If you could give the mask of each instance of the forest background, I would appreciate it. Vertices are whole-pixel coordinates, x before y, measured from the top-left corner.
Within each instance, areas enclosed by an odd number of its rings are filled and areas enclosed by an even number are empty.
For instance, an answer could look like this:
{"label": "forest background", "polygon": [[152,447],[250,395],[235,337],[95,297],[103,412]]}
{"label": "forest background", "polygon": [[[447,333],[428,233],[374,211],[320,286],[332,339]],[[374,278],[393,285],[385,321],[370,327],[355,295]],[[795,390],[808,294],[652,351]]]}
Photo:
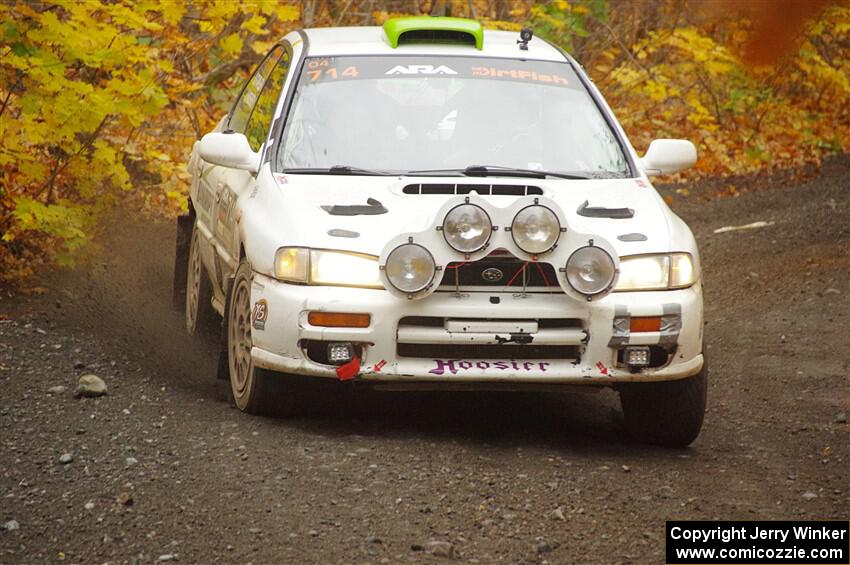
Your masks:
{"label": "forest background", "polygon": [[[819,164],[827,155],[850,151],[850,2],[819,0],[559,0],[538,3],[521,0],[308,0],[288,3],[258,0],[200,1],[93,0],[54,2],[0,0],[0,287],[39,291],[31,276],[44,265],[71,265],[104,225],[103,218],[119,204],[135,213],[172,216],[185,207],[189,181],[185,163],[194,141],[214,127],[250,71],[277,38],[296,28],[335,25],[379,25],[390,16],[413,14],[449,15],[478,18],[489,28],[516,30],[526,26],[569,51],[581,62],[609,102],[639,152],[657,137],[687,138],[697,143],[700,157],[697,167],[676,177],[684,197],[689,182],[710,177],[762,174]],[[735,195],[734,183],[725,183],[723,193]]]}

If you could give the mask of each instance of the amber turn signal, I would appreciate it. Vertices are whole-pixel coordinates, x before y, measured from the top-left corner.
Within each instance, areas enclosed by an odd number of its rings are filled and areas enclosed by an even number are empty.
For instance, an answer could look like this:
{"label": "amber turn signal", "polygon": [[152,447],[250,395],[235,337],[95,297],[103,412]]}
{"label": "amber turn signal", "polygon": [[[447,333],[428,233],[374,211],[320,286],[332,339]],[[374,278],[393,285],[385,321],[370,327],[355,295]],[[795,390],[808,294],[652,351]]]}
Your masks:
{"label": "amber turn signal", "polygon": [[631,317],[630,322],[630,333],[645,332],[659,332],[661,327],[661,317]]}
{"label": "amber turn signal", "polygon": [[308,314],[308,321],[312,326],[331,327],[366,328],[370,326],[370,314],[364,314],[339,313],[327,312],[319,312],[315,311]]}

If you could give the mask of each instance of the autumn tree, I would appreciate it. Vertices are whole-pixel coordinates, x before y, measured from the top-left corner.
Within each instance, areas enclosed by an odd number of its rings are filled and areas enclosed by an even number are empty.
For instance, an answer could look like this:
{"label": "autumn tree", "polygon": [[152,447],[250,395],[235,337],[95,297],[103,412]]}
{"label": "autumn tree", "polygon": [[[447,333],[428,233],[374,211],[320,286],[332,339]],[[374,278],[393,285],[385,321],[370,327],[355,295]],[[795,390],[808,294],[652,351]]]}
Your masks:
{"label": "autumn tree", "polygon": [[268,2],[86,2],[22,2],[0,5],[0,227],[0,280],[14,280],[28,275],[44,258],[66,262],[89,238],[101,213],[119,202],[137,200],[158,211],[172,210],[184,200],[187,179],[183,163],[192,143],[220,117],[242,70],[248,70],[298,16],[296,7]]}

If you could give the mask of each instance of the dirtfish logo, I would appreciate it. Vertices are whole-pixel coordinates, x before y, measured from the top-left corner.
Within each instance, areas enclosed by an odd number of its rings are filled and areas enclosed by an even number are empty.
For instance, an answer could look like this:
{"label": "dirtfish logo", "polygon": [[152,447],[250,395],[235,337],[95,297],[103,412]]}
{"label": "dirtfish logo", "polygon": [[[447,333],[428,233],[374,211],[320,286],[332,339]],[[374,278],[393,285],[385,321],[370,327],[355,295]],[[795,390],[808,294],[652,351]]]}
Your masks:
{"label": "dirtfish logo", "polygon": [[433,65],[397,65],[384,74],[388,75],[455,75],[459,73],[444,65],[435,66]]}

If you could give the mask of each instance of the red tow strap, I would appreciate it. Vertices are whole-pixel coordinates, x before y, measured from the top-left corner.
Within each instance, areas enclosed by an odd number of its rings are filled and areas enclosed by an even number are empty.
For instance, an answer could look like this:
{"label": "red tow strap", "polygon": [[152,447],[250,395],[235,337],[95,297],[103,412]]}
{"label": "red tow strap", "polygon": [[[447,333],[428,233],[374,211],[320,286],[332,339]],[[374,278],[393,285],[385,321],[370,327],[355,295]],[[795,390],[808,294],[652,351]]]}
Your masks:
{"label": "red tow strap", "polygon": [[338,377],[339,381],[345,381],[352,380],[360,371],[360,359],[356,355],[351,361],[336,368],[336,373]]}

